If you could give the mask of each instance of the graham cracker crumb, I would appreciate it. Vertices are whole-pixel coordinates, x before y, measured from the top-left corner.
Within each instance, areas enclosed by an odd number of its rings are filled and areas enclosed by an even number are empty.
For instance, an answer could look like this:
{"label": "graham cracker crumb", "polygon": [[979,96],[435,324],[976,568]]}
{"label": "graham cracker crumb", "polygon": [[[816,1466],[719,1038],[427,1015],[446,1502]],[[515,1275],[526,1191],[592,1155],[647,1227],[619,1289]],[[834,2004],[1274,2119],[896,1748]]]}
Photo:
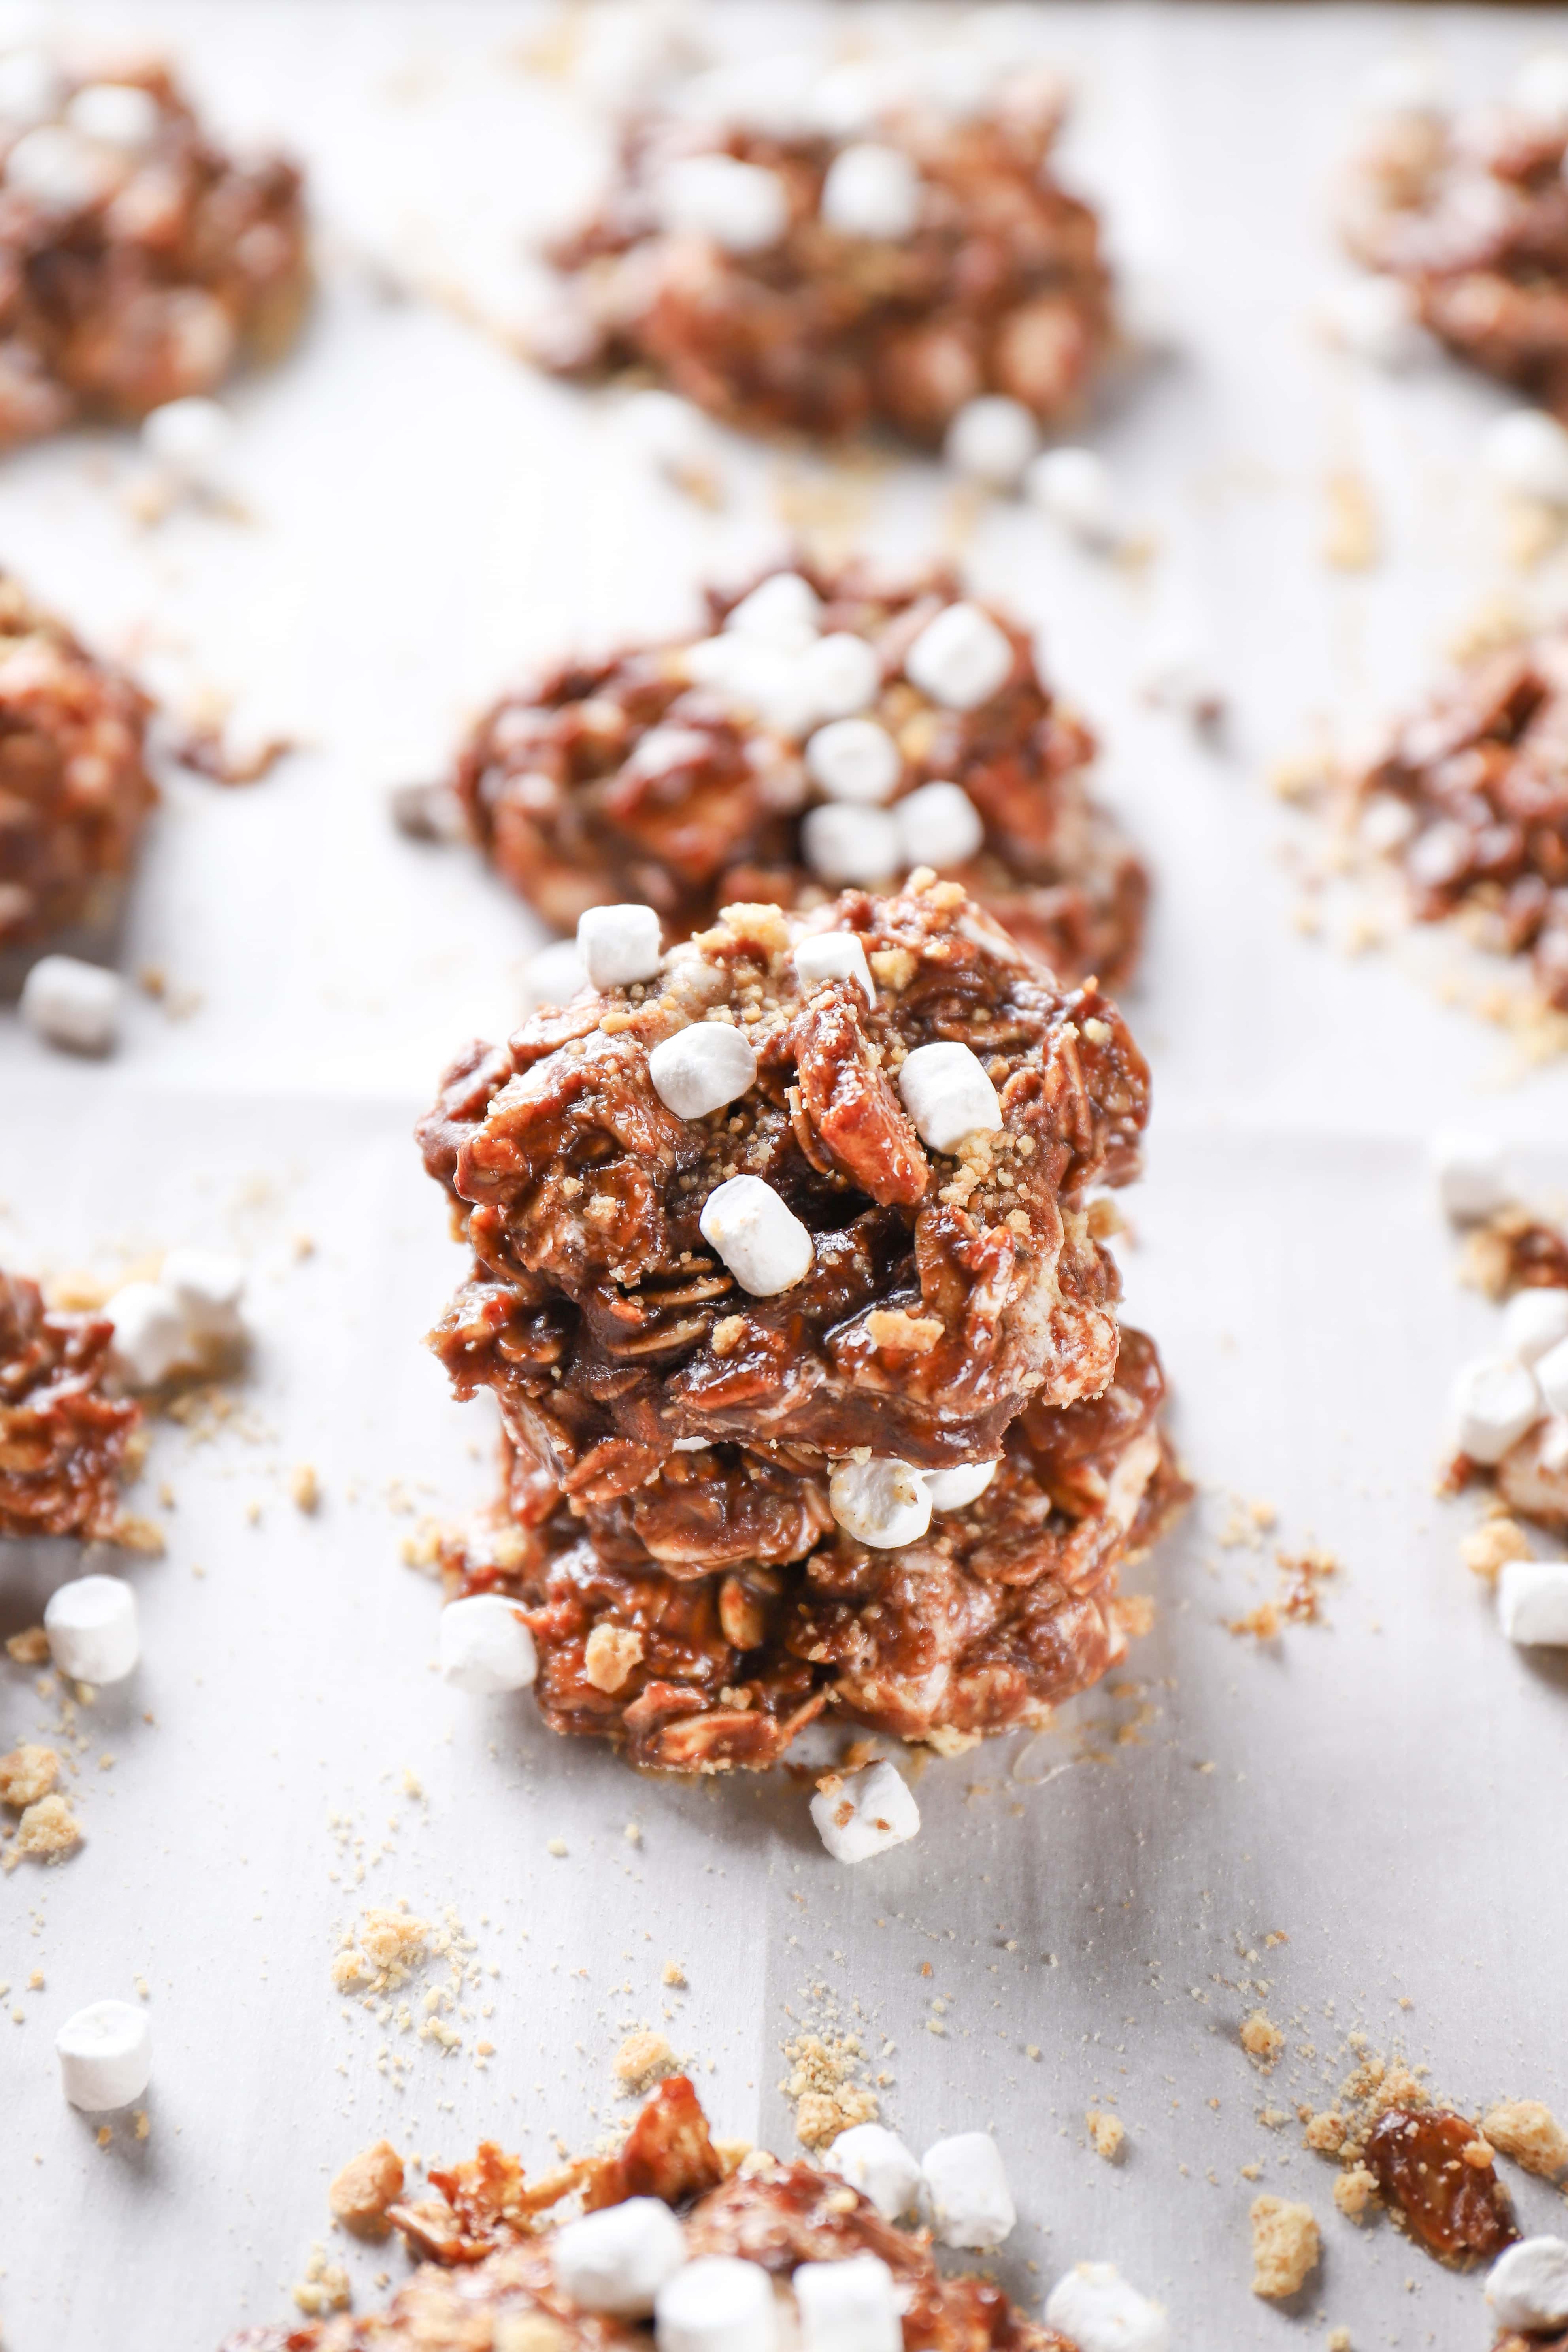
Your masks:
{"label": "graham cracker crumb", "polygon": [[1336,2207],[1341,2213],[1353,2221],[1359,2222],[1377,2196],[1376,2179],[1368,2168],[1358,2163],[1341,2175],[1334,2184],[1333,2194]]}
{"label": "graham cracker crumb", "polygon": [[1325,2352],[1352,2352],[1352,2339],[1349,2328],[1336,2327],[1330,2334],[1326,2341]]}
{"label": "graham cracker crumb", "polygon": [[357,2237],[377,2241],[388,2235],[387,2208],[402,2195],[405,2179],[402,2159],[385,2138],[350,2158],[331,2183],[328,2201],[333,2220]]}
{"label": "graham cracker crumb", "polygon": [[563,2328],[547,2315],[537,2313],[502,2314],[496,2321],[493,2337],[493,2352],[567,2352],[569,2339]]}
{"label": "graham cracker crumb", "polygon": [[144,2141],[150,2137],[150,2116],[148,2111],[144,2109],[133,2110],[133,2136],[138,2142]]}
{"label": "graham cracker crumb", "polygon": [[1507,2101],[1495,2104],[1484,2116],[1484,2129],[1490,2144],[1527,2170],[1546,2179],[1555,2179],[1568,2165],[1568,2137],[1545,2105],[1533,2101]]}
{"label": "graham cracker crumb", "polygon": [[952,1757],[965,1753],[980,1744],[981,1734],[963,1731],[948,1725],[932,1727],[925,1736],[925,1744],[940,1756]]}
{"label": "graham cracker crumb", "polygon": [[82,1832],[66,1797],[56,1792],[28,1806],[22,1813],[16,1834],[4,1857],[4,1868],[9,1873],[25,1855],[53,1864],[75,1849],[82,1841]]}
{"label": "graham cracker crumb", "polygon": [[289,1490],[291,1500],[303,1514],[313,1514],[319,1507],[321,1497],[321,1491],[317,1472],[313,1465],[307,1462],[296,1465],[289,1475]]}
{"label": "graham cracker crumb", "polygon": [[748,1328],[746,1318],[741,1315],[730,1315],[720,1319],[714,1326],[710,1343],[714,1354],[722,1357],[733,1352],[743,1344]]}
{"label": "graham cracker crumb", "polygon": [[795,2104],[796,2137],[807,2147],[827,2147],[851,2125],[879,2119],[879,2104],[873,2091],[858,2078],[865,2059],[858,2036],[805,2032],[784,2047],[793,2070],[780,2087]]}
{"label": "graham cracker crumb", "polygon": [[672,1958],[666,1962],[661,1972],[661,1981],[668,1987],[685,1989],[689,1982],[681,1964]]}
{"label": "graham cracker crumb", "polygon": [[1130,1639],[1144,1638],[1152,1631],[1156,1617],[1156,1604],[1152,1595],[1142,1593],[1120,1593],[1113,1598],[1111,1605],[1112,1614],[1120,1630]]}
{"label": "graham cracker crumb", "polygon": [[626,2094],[639,2094],[677,2069],[678,2062],[669,2042],[663,2035],[652,2031],[641,2031],[626,2037],[613,2061],[614,2074]]}
{"label": "graham cracker crumb", "polygon": [[1508,1561],[1531,1558],[1531,1546],[1516,1521],[1505,1515],[1489,1519],[1466,1533],[1459,1541],[1461,1561],[1471,1572],[1488,1581],[1494,1581]]}
{"label": "graham cracker crumb", "polygon": [[1085,2120],[1091,2145],[1098,2155],[1109,2162],[1117,2162],[1122,2154],[1126,2137],[1124,2127],[1119,2118],[1109,2113],[1092,2108],[1087,2112]]}
{"label": "graham cracker crumb", "polygon": [[41,1625],[26,1629],[7,1638],[5,1647],[8,1655],[15,1663],[26,1666],[47,1664],[50,1654],[47,1633]]}
{"label": "graham cracker crumb", "polygon": [[635,1629],[602,1622],[595,1625],[584,1645],[584,1670],[590,1684],[607,1694],[621,1689],[645,1654],[642,1634]]}
{"label": "graham cracker crumb", "polygon": [[350,1932],[331,1966],[332,1981],[341,1990],[366,1983],[374,1991],[389,1990],[406,1981],[415,1968],[424,1959],[436,1934],[429,1923],[412,1916],[404,1908],[368,1907],[362,1915],[357,1945]]}
{"label": "graham cracker crumb", "polygon": [[352,2292],[347,2273],[342,2265],[328,2262],[323,2246],[314,2245],[301,2279],[292,2288],[293,2300],[300,2312],[312,2317],[351,2308]]}
{"label": "graham cracker crumb", "polygon": [[1281,2299],[1298,2293],[1320,2259],[1320,2232],[1310,2209],[1303,2203],[1289,2202],[1266,2194],[1256,2198],[1249,2210],[1254,2271],[1252,2292],[1265,2299]]}
{"label": "graham cracker crumb", "polygon": [[903,1310],[875,1309],[866,1315],[864,1327],[873,1347],[924,1355],[937,1346],[943,1336],[945,1328],[939,1317],[912,1317]]}
{"label": "graham cracker crumb", "polygon": [[19,1809],[32,1806],[52,1790],[58,1776],[58,1757],[53,1749],[40,1745],[23,1744],[0,1759],[0,1801]]}
{"label": "graham cracker crumb", "polygon": [[1285,2049],[1285,2035],[1270,2021],[1265,2012],[1260,2010],[1254,2012],[1244,2021],[1239,2030],[1241,2046],[1250,2058],[1265,2069],[1271,2068]]}

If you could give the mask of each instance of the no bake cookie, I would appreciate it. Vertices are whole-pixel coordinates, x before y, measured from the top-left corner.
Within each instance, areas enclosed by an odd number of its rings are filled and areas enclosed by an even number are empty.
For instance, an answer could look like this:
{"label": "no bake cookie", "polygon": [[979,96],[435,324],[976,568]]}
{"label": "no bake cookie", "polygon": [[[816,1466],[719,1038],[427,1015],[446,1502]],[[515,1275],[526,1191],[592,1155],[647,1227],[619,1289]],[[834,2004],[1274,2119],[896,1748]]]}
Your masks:
{"label": "no bake cookie", "polygon": [[50,1311],[34,1282],[0,1271],[0,1538],[55,1536],[113,1538],[121,1520],[119,1490],[131,1439],[142,1418],[136,1402],[105,1393],[103,1382],[114,1327],[103,1317]]}

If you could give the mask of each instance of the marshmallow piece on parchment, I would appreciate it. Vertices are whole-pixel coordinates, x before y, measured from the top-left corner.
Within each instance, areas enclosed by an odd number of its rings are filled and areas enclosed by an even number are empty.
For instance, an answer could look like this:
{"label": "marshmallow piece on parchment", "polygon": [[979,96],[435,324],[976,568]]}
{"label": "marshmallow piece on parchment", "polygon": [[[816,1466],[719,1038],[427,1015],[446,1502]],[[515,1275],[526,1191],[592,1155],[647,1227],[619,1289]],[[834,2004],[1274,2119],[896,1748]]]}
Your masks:
{"label": "marshmallow piece on parchment", "polygon": [[491,1696],[531,1685],[538,1669],[535,1640],[513,1602],[498,1593],[482,1593],[454,1600],[442,1610],[438,1633],[438,1666],[444,1682],[473,1696]]}
{"label": "marshmallow piece on parchment", "polygon": [[151,2032],[144,2010],[121,2000],[107,2000],[86,2006],[67,2019],[55,2035],[64,2095],[72,2105],[88,2112],[104,2112],[124,2107],[143,2095],[151,2077]]}
{"label": "marshmallow piece on parchment", "polygon": [[551,2242],[555,2283],[566,2295],[587,2310],[629,2319],[645,2318],[652,2313],[659,2288],[686,2263],[684,2233],[676,2214],[658,2198],[635,2197],[568,2222]]}
{"label": "marshmallow piece on parchment", "polygon": [[44,1624],[54,1665],[71,1679],[97,1686],[119,1683],[132,1673],[140,1657],[138,1613],[134,1590],[121,1578],[95,1574],[79,1578],[58,1587],[45,1608]]}
{"label": "marshmallow piece on parchment", "polygon": [[944,2245],[968,2250],[988,2250],[998,2246],[1014,2228],[1016,2217],[999,2149],[990,2134],[970,2131],[939,2140],[927,2150],[922,2160],[921,2208],[937,2240]]}
{"label": "marshmallow piece on parchment", "polygon": [[1055,2286],[1046,2305],[1047,2324],[1070,2336],[1081,2352],[1169,2352],[1170,2329],[1163,2309],[1137,2293],[1110,2263],[1087,2262],[1077,2264]]}
{"label": "marshmallow piece on parchment", "polygon": [[909,1787],[891,1763],[883,1760],[858,1772],[834,1777],[835,1784],[818,1790],[810,1802],[812,1817],[828,1853],[837,1862],[854,1865],[911,1839],[920,1830],[920,1811]]}
{"label": "marshmallow piece on parchment", "polygon": [[916,2208],[921,2177],[919,2160],[897,2136],[881,2124],[869,2123],[854,2126],[835,2139],[826,2158],[826,2168],[841,2177],[874,2205],[883,2220],[898,2222]]}

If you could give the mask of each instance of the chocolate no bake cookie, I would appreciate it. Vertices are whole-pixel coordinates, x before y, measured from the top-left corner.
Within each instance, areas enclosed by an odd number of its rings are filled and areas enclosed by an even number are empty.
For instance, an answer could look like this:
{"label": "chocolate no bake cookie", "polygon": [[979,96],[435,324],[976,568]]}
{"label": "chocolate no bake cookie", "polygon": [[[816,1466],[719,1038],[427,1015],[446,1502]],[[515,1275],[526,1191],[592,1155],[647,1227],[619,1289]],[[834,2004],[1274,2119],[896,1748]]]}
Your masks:
{"label": "chocolate no bake cookie", "polygon": [[483,717],[459,754],[452,781],[470,829],[497,870],[558,930],[572,932],[585,908],[637,898],[657,908],[670,938],[680,938],[737,898],[810,908],[848,884],[881,888],[919,864],[955,877],[1063,980],[1122,984],[1136,961],[1148,896],[1146,871],[1113,818],[1088,789],[1095,738],[1042,679],[1027,632],[999,611],[967,601],[949,571],[890,583],[858,563],[838,571],[773,572],[746,593],[708,593],[708,627],[701,636],[559,668],[537,685],[505,696]]}
{"label": "chocolate no bake cookie", "polygon": [[136,1402],[104,1394],[102,1384],[114,1327],[103,1317],[49,1311],[34,1282],[0,1271],[0,1538],[52,1536],[113,1538],[121,1520],[119,1488],[130,1441],[142,1418]]}
{"label": "chocolate no bake cookie", "polygon": [[1063,88],[1054,76],[1015,71],[964,109],[953,86],[929,94],[889,86],[850,90],[843,77],[790,90],[792,60],[755,75],[743,96],[734,77],[709,79],[683,111],[647,112],[626,128],[614,184],[595,219],[552,251],[563,303],[539,341],[538,357],[565,373],[594,374],[642,363],[715,416],[753,431],[790,430],[834,441],[877,425],[935,446],[958,409],[987,392],[1016,400],[1042,424],[1058,421],[1078,409],[1111,339],[1110,284],[1093,210],[1058,184],[1049,157],[1064,116]]}
{"label": "chocolate no bake cookie", "polygon": [[0,446],[30,440],[83,418],[132,421],[181,396],[210,393],[242,358],[275,356],[294,333],[309,291],[310,271],[300,173],[275,155],[241,163],[213,142],[166,69],[148,65],[98,81],[66,70],[41,51],[16,50],[0,56]]}

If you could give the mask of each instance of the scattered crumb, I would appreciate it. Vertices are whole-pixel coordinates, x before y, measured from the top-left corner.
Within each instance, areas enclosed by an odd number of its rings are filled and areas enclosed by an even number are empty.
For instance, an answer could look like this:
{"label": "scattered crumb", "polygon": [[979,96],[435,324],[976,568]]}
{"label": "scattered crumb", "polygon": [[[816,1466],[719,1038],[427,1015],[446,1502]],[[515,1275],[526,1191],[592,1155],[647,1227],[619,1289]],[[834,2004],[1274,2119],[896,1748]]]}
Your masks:
{"label": "scattered crumb", "polygon": [[301,2279],[292,2287],[293,2301],[301,2313],[312,2317],[351,2308],[352,2292],[347,2273],[342,2265],[329,2263],[323,2246],[314,2245]]}
{"label": "scattered crumb", "polygon": [[49,1864],[61,1859],[82,1843],[82,1832],[67,1798],[56,1792],[30,1805],[23,1811],[14,1838],[4,1855],[3,1867],[9,1873],[24,1856],[37,1858]]}
{"label": "scattered crumb", "polygon": [[312,1514],[318,1509],[321,1497],[321,1491],[317,1472],[313,1465],[302,1462],[291,1471],[289,1480],[289,1493],[293,1503],[302,1513]]}
{"label": "scattered crumb", "polygon": [[1377,2196],[1376,2179],[1368,2168],[1358,2163],[1341,2175],[1334,2184],[1333,2196],[1337,2210],[1349,2220],[1359,2222]]}
{"label": "scattered crumb", "polygon": [[44,1628],[40,1625],[27,1629],[7,1638],[5,1644],[7,1654],[15,1663],[26,1666],[47,1664],[50,1654],[47,1636]]}
{"label": "scattered crumb", "polygon": [[1321,551],[1323,561],[1331,568],[1349,571],[1365,570],[1376,565],[1380,556],[1379,530],[1370,493],[1361,475],[1343,468],[1330,476],[1325,485],[1326,509]]}
{"label": "scattered crumb", "polygon": [[1467,1532],[1459,1541],[1461,1561],[1471,1572],[1488,1581],[1495,1580],[1503,1566],[1511,1560],[1531,1559],[1531,1546],[1518,1524],[1506,1515],[1500,1515]]}
{"label": "scattered crumb", "polygon": [[52,1790],[58,1777],[59,1761],[55,1750],[43,1746],[24,1744],[0,1759],[0,1801],[19,1809],[32,1806]]}
{"label": "scattered crumb", "polygon": [[353,2157],[330,2183],[329,2202],[333,2220],[357,2237],[377,2241],[388,2235],[387,2208],[402,2194],[405,2178],[402,2159],[385,2138]]}
{"label": "scattered crumb", "polygon": [[608,1695],[622,1687],[644,1655],[643,1635],[634,1628],[614,1625],[603,1621],[595,1625],[584,1647],[584,1670],[590,1684]]}
{"label": "scattered crumb", "polygon": [[1281,2299],[1298,2293],[1320,2259],[1320,2231],[1310,2208],[1303,2203],[1289,2202],[1266,2194],[1256,2198],[1248,2210],[1252,2228],[1253,2294],[1267,2299]]}
{"label": "scattered crumb", "polygon": [[151,2126],[149,2112],[144,2109],[133,2110],[133,2137],[140,2143],[149,2138]]}
{"label": "scattered crumb", "polygon": [[100,2149],[106,2148],[111,2144],[113,2137],[112,2126],[105,2123],[99,2127],[96,2136],[97,2144]]}
{"label": "scattered crumb", "polygon": [[626,2037],[616,2055],[612,2070],[626,2095],[639,2094],[677,2069],[678,2062],[668,2041],[662,2034],[649,2031],[641,2031]]}
{"label": "scattered crumb", "polygon": [[778,2087],[795,2103],[796,2137],[807,2147],[827,2147],[850,2126],[878,2119],[881,2109],[874,2092],[858,2078],[864,2063],[864,2053],[858,2035],[806,2032],[784,2046],[793,2071]]}
{"label": "scattered crumb", "polygon": [[360,1923],[357,1945],[351,1931],[331,1967],[332,1981],[340,1990],[368,1984],[373,1990],[386,1990],[405,1982],[430,1948],[439,1948],[429,1922],[412,1916],[405,1908],[366,1907]]}
{"label": "scattered crumb", "polygon": [[1265,2068],[1271,2068],[1285,2049],[1285,2036],[1261,2010],[1252,2013],[1243,2022],[1239,2030],[1241,2046],[1250,2058]]}
{"label": "scattered crumb", "polygon": [[1529,2171],[1553,2179],[1568,2166],[1568,2137],[1545,2105],[1532,2101],[1507,2101],[1495,2104],[1484,2116],[1484,2131],[1491,2145]]}
{"label": "scattered crumb", "polygon": [[666,1962],[661,1972],[661,1980],[667,1987],[686,1989],[688,1980],[681,1964],[671,1958]]}
{"label": "scattered crumb", "polygon": [[1348,2328],[1337,2327],[1331,2330],[1326,2340],[1325,2352],[1352,2352],[1352,2338]]}
{"label": "scattered crumb", "polygon": [[1120,2119],[1111,2114],[1090,2107],[1085,2119],[1091,2145],[1097,2154],[1109,2162],[1118,2162],[1123,2151],[1126,2137],[1124,2127]]}

